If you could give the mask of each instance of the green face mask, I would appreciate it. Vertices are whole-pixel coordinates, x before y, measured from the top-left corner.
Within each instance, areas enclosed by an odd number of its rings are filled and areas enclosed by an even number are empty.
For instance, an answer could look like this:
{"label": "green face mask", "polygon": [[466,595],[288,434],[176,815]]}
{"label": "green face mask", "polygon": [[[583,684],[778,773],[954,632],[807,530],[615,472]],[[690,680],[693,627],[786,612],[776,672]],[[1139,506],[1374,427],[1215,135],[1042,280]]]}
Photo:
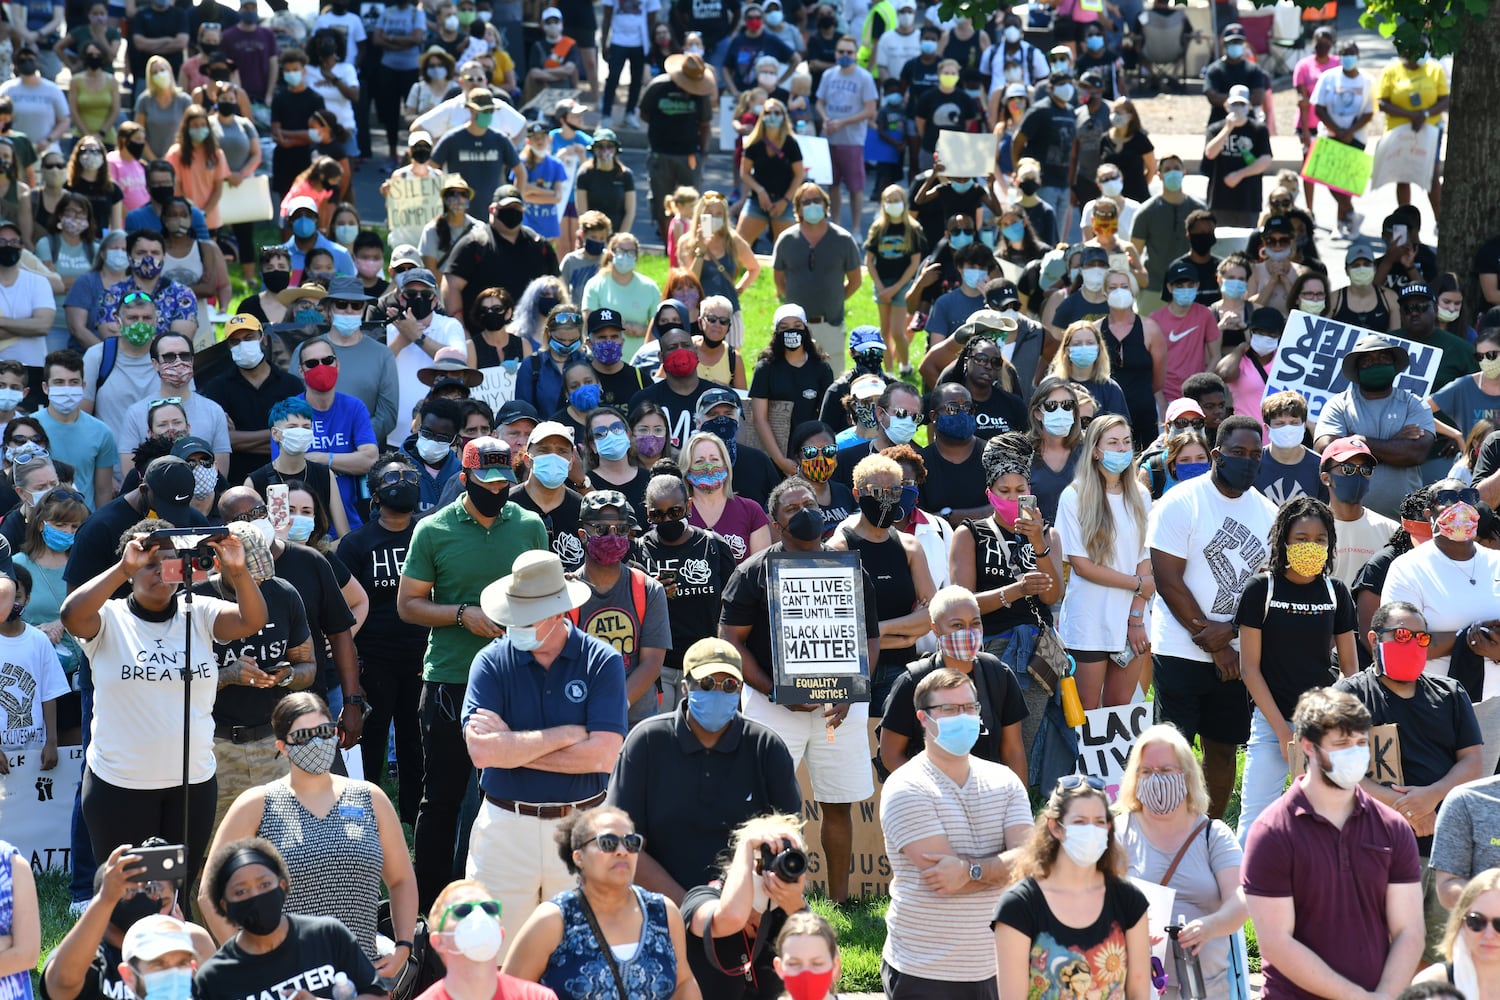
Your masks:
{"label": "green face mask", "polygon": [[491,126],[494,116],[494,112],[483,112],[475,115],[474,120],[476,125],[483,129],[487,129]]}
{"label": "green face mask", "polygon": [[156,331],[155,324],[145,321],[140,321],[123,327],[121,331],[122,336],[130,343],[135,346],[142,346],[149,343],[155,335]]}
{"label": "green face mask", "polygon": [[1356,373],[1360,387],[1374,391],[1379,391],[1389,388],[1394,382],[1396,375],[1396,368],[1393,364],[1371,365]]}

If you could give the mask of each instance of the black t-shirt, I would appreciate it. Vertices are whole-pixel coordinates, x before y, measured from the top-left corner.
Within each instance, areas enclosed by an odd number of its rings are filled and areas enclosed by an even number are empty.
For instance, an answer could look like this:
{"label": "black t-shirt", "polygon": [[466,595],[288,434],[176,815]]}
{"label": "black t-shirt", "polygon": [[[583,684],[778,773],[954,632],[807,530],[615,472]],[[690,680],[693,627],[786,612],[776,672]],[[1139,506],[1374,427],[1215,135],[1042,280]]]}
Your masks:
{"label": "black t-shirt", "polygon": [[735,442],[733,459],[733,488],[736,495],[752,500],[764,508],[774,487],[785,478],[767,454],[759,448]]}
{"label": "black t-shirt", "polygon": [[[708,956],[704,935],[693,935],[691,928],[696,913],[705,907],[710,914],[717,910],[724,886],[720,880],[689,889],[681,905],[683,921],[688,930],[687,953],[690,966],[704,1000],[776,1000],[781,996],[783,985],[773,966],[775,954],[774,943],[786,921],[788,915],[778,907],[763,915],[757,929],[753,933],[748,927],[729,936],[712,939],[719,967],[715,968]],[[759,938],[765,938],[753,965],[749,963]],[[727,974],[744,968],[740,975]],[[711,933],[711,918],[705,933]]]}
{"label": "black t-shirt", "polygon": [[406,656],[415,657],[412,669],[420,671],[420,657],[424,653],[430,629],[401,621],[396,609],[396,598],[400,577],[415,524],[414,519],[403,532],[394,532],[387,529],[377,519],[373,518],[341,540],[337,551],[339,558],[363,587],[369,598],[369,615],[356,637],[356,645],[363,655],[367,649],[386,661]]}
{"label": "black t-shirt", "polygon": [[673,648],[667,651],[665,665],[680,669],[683,654],[696,641],[716,635],[721,595],[735,567],[734,557],[727,541],[713,531],[689,525],[687,540],[679,545],[669,545],[662,541],[654,528],[637,538],[636,546],[645,572],[654,577],[666,570],[675,572],[677,577],[677,595],[669,599],[668,606]]}
{"label": "black t-shirt", "polygon": [[[1269,78],[1256,64],[1245,60],[1234,61],[1219,59],[1209,64],[1203,71],[1205,89],[1227,96],[1233,86],[1244,85],[1252,92],[1259,90],[1268,91],[1272,88]],[[1212,105],[1207,123],[1212,124],[1225,118],[1227,114],[1225,107]]]}
{"label": "black t-shirt", "polygon": [[979,116],[979,105],[960,88],[945,94],[938,86],[926,90],[914,103],[914,118],[925,120],[926,124],[921,136],[922,149],[930,153],[935,150],[938,133],[943,130],[972,131],[970,125],[976,122]]}
{"label": "black t-shirt", "polygon": [[743,155],[752,165],[752,175],[757,183],[764,187],[770,200],[774,202],[788,196],[793,176],[793,165],[802,162],[802,155],[796,139],[789,136],[781,148],[775,151],[764,139],[745,145]]}
{"label": "black t-shirt", "polygon": [[528,227],[522,226],[513,242],[498,235],[492,226],[474,227],[455,244],[442,271],[466,281],[461,293],[463,316],[471,315],[473,306],[481,290],[493,286],[504,287],[517,302],[531,281],[538,277],[559,274],[558,258],[550,243]]}
{"label": "black t-shirt", "polygon": [[[667,75],[662,75],[648,85],[641,99],[640,110],[648,119],[648,143],[651,151],[668,155],[687,156],[699,153],[699,125],[710,120],[711,111],[709,98],[694,96],[676,86]],[[711,44],[705,36],[705,44]]]}
{"label": "black t-shirt", "polygon": [[739,4],[731,0],[676,0],[673,4],[673,22],[679,26],[679,40],[688,30],[701,33],[706,48],[711,50],[718,42],[728,35],[731,26],[738,16]]}
{"label": "black t-shirt", "polygon": [[[271,121],[284,127],[289,131],[305,130],[312,112],[325,109],[324,99],[311,86],[295,92],[283,86],[274,95],[271,106]],[[272,188],[283,192],[289,189],[296,176],[310,165],[315,151],[311,145],[278,147],[274,158]]]}
{"label": "black t-shirt", "polygon": [[[221,406],[232,426],[238,431],[260,431],[269,429],[269,411],[277,402],[301,394],[305,388],[300,378],[272,365],[268,375],[259,387],[254,386],[237,368],[226,371],[203,386],[200,393]],[[228,479],[235,484],[240,484],[269,457],[269,453],[250,453],[236,450],[231,453]],[[329,498],[325,495],[325,506]]]}
{"label": "black t-shirt", "polygon": [[594,374],[601,387],[600,405],[612,407],[624,417],[629,411],[629,402],[636,394],[651,383],[651,379],[639,369],[627,363],[615,373],[603,373],[594,368]]}
{"label": "black t-shirt", "polygon": [[[121,950],[102,940],[94,957],[86,971],[75,1000],[136,1000],[136,996],[128,982],[120,978],[118,969],[123,959]],[[47,986],[46,972],[59,953],[54,951],[48,956],[40,982],[38,994],[44,1000],[53,1000]]]}
{"label": "black t-shirt", "polygon": [[275,556],[276,575],[292,585],[302,599],[319,667],[319,679],[311,689],[321,694],[325,690],[332,667],[331,651],[326,636],[351,630],[356,621],[341,591],[341,586],[330,559],[315,549],[294,542],[285,542],[280,554]]}
{"label": "black t-shirt", "polygon": [[[118,560],[118,543],[125,531],[148,516],[131,505],[126,495],[121,495],[98,509],[80,525],[64,571],[64,579],[70,590],[76,589],[97,575],[111,568]],[[189,507],[192,523],[184,526],[202,526],[209,522],[200,514]],[[118,590],[115,596],[122,596],[130,593],[128,584]]]}
{"label": "black t-shirt", "polygon": [[[808,358],[800,368],[783,359],[757,365],[753,373],[749,390],[750,399],[760,398],[776,401],[789,401],[793,403],[789,427],[794,428],[806,421],[816,420],[823,395],[835,379],[828,362]],[[787,444],[783,440],[780,444],[784,450]]]}
{"label": "black t-shirt", "polygon": [[[145,6],[140,8],[130,21],[130,32],[132,37],[138,39],[168,39],[180,34],[193,38],[191,32],[190,15],[187,9],[170,6],[163,8]],[[131,74],[135,79],[142,80],[146,78],[146,67],[150,54],[142,46],[128,44],[127,51]],[[184,58],[184,52],[180,50],[162,54],[170,65],[175,76],[180,69]]]}
{"label": "black t-shirt", "polygon": [[1086,989],[1091,996],[1108,985],[1105,952],[1123,952],[1127,931],[1145,917],[1148,907],[1146,896],[1128,879],[1106,877],[1104,902],[1098,917],[1089,927],[1073,927],[1063,923],[1052,913],[1041,888],[1033,877],[1027,877],[1009,888],[1000,899],[992,926],[1002,923],[1018,931],[1031,941],[1031,965],[1046,970],[1046,989],[1049,995],[1054,987],[1063,987],[1053,979],[1069,957],[1081,961],[1097,978]]}
{"label": "black t-shirt", "polygon": [[560,558],[566,572],[574,572],[581,568],[585,559],[584,545],[577,535],[581,510],[581,495],[570,488],[563,487],[563,500],[551,510],[544,510],[525,488],[511,489],[510,498],[520,506],[537,514],[542,520],[547,531],[550,549]]}
{"label": "black t-shirt", "polygon": [[579,173],[576,180],[576,190],[587,195],[589,209],[604,212],[617,232],[623,226],[626,206],[625,195],[636,190],[632,171],[619,164],[615,170],[602,170],[596,167],[586,168]]}
{"label": "black t-shirt", "polygon": [[951,183],[941,185],[934,200],[941,219],[940,228],[944,228],[948,220],[957,215],[962,215],[977,223],[977,214],[984,202],[982,189],[979,182],[975,182],[964,191],[956,190]]}
{"label": "black t-shirt", "polygon": [[1144,164],[1146,155],[1153,153],[1154,145],[1144,132],[1138,130],[1120,145],[1111,134],[1107,134],[1101,139],[1100,162],[1113,164],[1120,169],[1124,185],[1123,193],[1126,198],[1143,203],[1151,197]]}
{"label": "black t-shirt", "polygon": [[601,476],[596,470],[589,475],[594,489],[605,489],[616,490],[622,493],[631,505],[635,520],[640,530],[644,531],[647,527],[645,495],[647,487],[652,476],[649,468],[636,468],[634,477],[628,482],[622,485],[613,483]]}
{"label": "black t-shirt", "polygon": [[[980,758],[1001,763],[1002,727],[1022,722],[1028,715],[1018,682],[1010,669],[992,654],[980,652],[970,675],[975,684],[985,733],[981,735],[972,752]],[[897,675],[884,707],[881,727],[909,739],[905,754],[908,761],[925,748],[925,734],[916,717],[915,688],[919,680],[944,664],[936,655],[925,656]]]}
{"label": "black t-shirt", "polygon": [[[830,490],[830,503],[825,505],[820,503],[820,509],[824,518],[823,538],[827,540],[843,521],[858,511],[858,506],[850,487],[841,482],[830,481],[828,485]],[[844,461],[842,452],[839,457],[839,462]]]}
{"label": "black t-shirt", "polygon": [[1073,141],[1078,127],[1072,105],[1060,106],[1050,99],[1034,105],[1023,116],[1019,129],[1025,137],[1024,155],[1038,160],[1041,168],[1040,180],[1043,186],[1067,188],[1070,180],[1069,172]]}
{"label": "black t-shirt", "polygon": [[365,956],[352,932],[331,917],[287,914],[286,919],[291,923],[286,937],[278,947],[264,954],[250,954],[240,947],[238,936],[228,939],[211,958],[200,966],[194,978],[194,996],[216,1000],[261,1000],[305,990],[326,1000],[332,1000],[335,976],[342,971],[360,994],[386,994],[369,959]]}
{"label": "black t-shirt", "polygon": [[[311,638],[306,613],[300,595],[288,582],[274,576],[261,584],[260,589],[267,606],[267,625],[253,635],[229,644],[214,642],[214,654],[221,667],[228,667],[243,655],[253,658],[260,669],[273,674],[282,663],[291,663],[289,651]],[[286,688],[258,688],[233,683],[220,689],[214,703],[213,714],[216,725],[257,726],[267,724],[275,706],[290,690]],[[233,595],[223,592],[210,581],[194,586],[194,594],[233,600]]]}
{"label": "black t-shirt", "polygon": [[1500,431],[1493,431],[1484,438],[1477,458],[1473,475],[1473,482],[1479,482],[1500,469]]}
{"label": "black t-shirt", "polygon": [[[1209,208],[1247,212],[1258,212],[1262,204],[1262,175],[1247,176],[1231,189],[1224,181],[1227,176],[1272,153],[1268,129],[1258,122],[1247,121],[1233,128],[1217,158],[1203,161],[1210,175]],[[1210,139],[1219,132],[1216,126]]]}
{"label": "black t-shirt", "polygon": [[888,225],[878,239],[872,230],[863,247],[865,252],[874,255],[876,273],[882,283],[888,286],[900,279],[910,265],[912,257],[921,258],[926,251],[926,241],[921,229],[916,224]]}
{"label": "black t-shirt", "polygon": [[1284,719],[1290,721],[1298,699],[1307,689],[1328,686],[1337,676],[1332,650],[1336,636],[1356,630],[1358,626],[1353,594],[1342,581],[1330,576],[1305,584],[1296,584],[1284,578],[1277,579],[1268,612],[1267,607],[1267,574],[1261,573],[1250,579],[1242,592],[1235,623],[1261,630],[1260,670]]}
{"label": "black t-shirt", "polygon": [[935,443],[921,449],[920,453],[927,471],[926,479],[920,489],[920,507],[925,511],[936,513],[948,508],[959,510],[977,507],[985,503],[986,484],[981,458],[983,445],[976,442],[968,459],[957,465],[942,458]]}
{"label": "black t-shirt", "polygon": [[995,383],[992,387],[989,397],[983,401],[975,400],[976,434],[980,439],[986,440],[998,434],[1010,431],[1028,431],[1029,419],[1025,402],[1018,395],[1008,392]]}
{"label": "black t-shirt", "polygon": [[908,60],[902,68],[900,75],[903,92],[908,95],[908,117],[915,117],[915,108],[920,97],[928,90],[938,87],[938,70],[941,60],[935,56],[931,62],[927,62],[923,57],[919,56]]}
{"label": "black t-shirt", "polygon": [[677,393],[666,379],[648,386],[630,398],[627,409],[632,411],[642,401],[649,401],[660,407],[665,412],[669,438],[674,447],[683,447],[692,433],[698,399],[709,389],[719,387],[717,383],[700,378],[692,391],[685,395]]}

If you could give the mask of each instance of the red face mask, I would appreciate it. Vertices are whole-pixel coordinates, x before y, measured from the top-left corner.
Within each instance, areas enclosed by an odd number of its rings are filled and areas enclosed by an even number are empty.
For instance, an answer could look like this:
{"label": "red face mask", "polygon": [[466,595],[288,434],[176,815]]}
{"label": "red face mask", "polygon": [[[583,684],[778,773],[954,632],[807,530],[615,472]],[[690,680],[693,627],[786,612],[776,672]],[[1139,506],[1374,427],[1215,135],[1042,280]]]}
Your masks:
{"label": "red face mask", "polygon": [[824,1000],[832,983],[834,971],[831,967],[823,972],[805,971],[788,975],[783,978],[784,987],[793,1000]]}
{"label": "red face mask", "polygon": [[319,392],[326,392],[333,389],[337,381],[338,375],[337,366],[327,365],[319,365],[304,372],[304,381],[309,388]]}
{"label": "red face mask", "polygon": [[698,359],[695,351],[687,348],[678,348],[669,352],[662,360],[662,366],[668,375],[677,378],[685,378],[691,375],[696,371],[698,364]]}
{"label": "red face mask", "polygon": [[1409,520],[1403,518],[1400,525],[1405,529],[1411,538],[1414,545],[1419,545],[1432,540],[1433,532],[1430,522]]}
{"label": "red face mask", "polygon": [[1415,641],[1402,642],[1388,641],[1378,644],[1379,660],[1382,671],[1393,680],[1403,682],[1414,682],[1422,673],[1427,661],[1427,650]]}

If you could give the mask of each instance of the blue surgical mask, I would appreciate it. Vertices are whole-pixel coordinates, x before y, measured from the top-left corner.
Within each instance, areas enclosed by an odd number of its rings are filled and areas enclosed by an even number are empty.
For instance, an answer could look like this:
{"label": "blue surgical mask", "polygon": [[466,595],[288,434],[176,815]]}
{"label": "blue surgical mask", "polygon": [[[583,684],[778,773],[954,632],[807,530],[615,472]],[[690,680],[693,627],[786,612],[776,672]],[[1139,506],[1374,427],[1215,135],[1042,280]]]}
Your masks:
{"label": "blue surgical mask", "polygon": [[314,527],[314,519],[311,515],[296,514],[292,516],[288,532],[288,539],[297,542],[305,542],[309,539]]}
{"label": "blue surgical mask", "polygon": [[46,547],[52,551],[62,553],[70,550],[75,540],[75,534],[57,528],[50,524],[44,523],[42,527],[42,538]]}
{"label": "blue surgical mask", "polygon": [[949,182],[951,187],[955,192],[962,193],[966,192],[974,186],[974,181],[971,177],[970,179],[953,180]]}
{"label": "blue surgical mask", "polygon": [[1196,301],[1198,289],[1192,286],[1180,286],[1172,289],[1171,292],[1174,303],[1178,306],[1185,308],[1192,305]]}
{"label": "blue surgical mask", "polygon": [[295,315],[295,322],[299,324],[309,324],[318,325],[324,323],[324,315],[320,310],[314,307],[304,307],[296,310]]}
{"label": "blue surgical mask", "polygon": [[351,334],[359,329],[363,321],[362,316],[357,314],[336,313],[331,316],[330,321],[332,328],[342,334]]}
{"label": "blue surgical mask", "polygon": [[545,488],[554,489],[562,485],[566,480],[571,467],[571,461],[566,457],[553,454],[543,454],[532,457],[532,474]]}
{"label": "blue surgical mask", "polygon": [[965,232],[949,234],[948,239],[950,248],[956,251],[972,244],[973,240],[972,234]]}
{"label": "blue surgical mask", "polygon": [[596,440],[595,447],[601,458],[613,461],[624,458],[628,452],[630,445],[629,435],[622,431],[611,431],[603,440]]}
{"label": "blue surgical mask", "polygon": [[889,93],[883,99],[884,105],[888,107],[899,107],[902,103],[902,95],[899,93]]}
{"label": "blue surgical mask", "polygon": [[637,261],[636,255],[632,253],[616,253],[613,259],[613,265],[616,270],[623,273],[630,273],[635,269]]}
{"label": "blue surgical mask", "polygon": [[717,690],[705,691],[694,687],[688,691],[688,712],[706,731],[719,732],[731,723],[739,708],[739,694]]}
{"label": "blue surgical mask", "polygon": [[1070,83],[1059,83],[1052,88],[1052,94],[1056,99],[1064,104],[1071,102],[1075,94],[1075,86]]}
{"label": "blue surgical mask", "polygon": [[802,206],[802,218],[804,222],[815,225],[824,221],[826,214],[824,206],[820,203],[813,203]]}
{"label": "blue surgical mask", "polygon": [[518,372],[520,361],[517,359],[506,359],[501,362],[502,368],[509,374],[513,376]]}
{"label": "blue surgical mask", "polygon": [[1245,48],[1244,43],[1240,42],[1226,43],[1225,50],[1226,56],[1231,59],[1238,59],[1243,57]]}
{"label": "blue surgical mask", "polygon": [[1234,299],[1243,299],[1247,293],[1248,288],[1246,279],[1228,278],[1221,281],[1221,290],[1225,298]]}
{"label": "blue surgical mask", "polygon": [[1083,345],[1069,348],[1068,355],[1071,363],[1080,368],[1089,368],[1096,362],[1099,354],[1099,349],[1097,345]]}
{"label": "blue surgical mask", "polygon": [[599,406],[602,388],[597,384],[586,384],[578,387],[569,394],[569,403],[573,408],[581,413],[586,413]]}
{"label": "blue surgical mask", "polygon": [[1065,436],[1072,431],[1075,421],[1075,412],[1059,409],[1054,411],[1044,411],[1042,417],[1043,428],[1049,433],[1058,436]]}
{"label": "blue surgical mask", "polygon": [[936,53],[938,48],[938,42],[934,39],[922,39],[919,44],[921,54],[926,55],[931,55]]}
{"label": "blue surgical mask", "polygon": [[297,88],[303,83],[303,74],[301,70],[289,70],[283,70],[281,75],[282,79],[289,88]]}
{"label": "blue surgical mask", "polygon": [[1184,172],[1181,170],[1169,170],[1164,172],[1162,176],[1164,187],[1170,191],[1177,191],[1181,190],[1184,177]]}
{"label": "blue surgical mask", "polygon": [[1357,67],[1359,59],[1358,55],[1347,54],[1340,57],[1341,66],[1345,71],[1353,70]]}
{"label": "blue surgical mask", "polygon": [[549,347],[554,352],[566,356],[572,355],[577,349],[579,345],[580,341],[564,342],[553,338],[549,338]]}
{"label": "blue surgical mask", "polygon": [[961,714],[946,718],[936,719],[937,733],[932,741],[951,755],[967,757],[980,736],[981,720],[978,715]]}
{"label": "blue surgical mask", "polygon": [[1133,453],[1129,451],[1105,451],[1101,453],[1100,464],[1105,470],[1113,474],[1120,474],[1130,467],[1133,457]]}
{"label": "blue surgical mask", "polygon": [[1011,242],[1019,242],[1024,238],[1025,232],[1025,224],[1019,221],[1011,224],[1001,227],[1001,234],[1004,239]]}
{"label": "blue surgical mask", "polygon": [[1085,43],[1087,50],[1093,52],[1100,52],[1104,47],[1104,37],[1097,35],[1091,35],[1086,38]]}
{"label": "blue surgical mask", "polygon": [[301,216],[292,220],[291,228],[295,236],[304,239],[313,237],[317,230],[317,222],[315,218],[307,216]]}
{"label": "blue surgical mask", "polygon": [[359,226],[352,224],[342,224],[334,226],[334,234],[337,242],[346,246],[352,244],[359,233]]}
{"label": "blue surgical mask", "polygon": [[988,272],[982,268],[962,268],[962,280],[965,286],[972,289],[976,289],[985,281],[988,276]]}
{"label": "blue surgical mask", "polygon": [[176,967],[142,973],[142,977],[146,995],[152,1000],[190,1000],[194,975],[189,967]]}
{"label": "blue surgical mask", "polygon": [[891,417],[885,431],[886,436],[896,445],[906,444],[915,436],[918,425],[915,417]]}

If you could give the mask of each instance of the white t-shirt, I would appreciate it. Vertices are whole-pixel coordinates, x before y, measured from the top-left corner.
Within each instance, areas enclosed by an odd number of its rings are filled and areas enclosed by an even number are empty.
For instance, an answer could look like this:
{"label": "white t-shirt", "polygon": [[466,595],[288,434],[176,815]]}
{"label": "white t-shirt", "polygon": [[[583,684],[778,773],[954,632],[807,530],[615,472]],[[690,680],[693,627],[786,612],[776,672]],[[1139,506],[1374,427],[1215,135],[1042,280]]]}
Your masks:
{"label": "white t-shirt", "polygon": [[[1381,594],[1381,603],[1406,600],[1421,610],[1428,629],[1433,632],[1453,632],[1480,621],[1494,619],[1500,606],[1500,554],[1477,544],[1473,560],[1458,562],[1443,554],[1436,544],[1429,542],[1399,556],[1391,562]],[[1444,677],[1448,672],[1449,656],[1429,659],[1424,672]],[[1500,668],[1486,664],[1485,697],[1491,696],[1494,682],[1489,675]]]}
{"label": "white t-shirt", "polygon": [[[31,271],[19,269],[14,283],[8,286],[0,282],[0,325],[8,317],[25,319],[33,316],[40,310],[56,310],[56,300],[46,279]],[[0,360],[14,360],[30,366],[40,367],[47,352],[47,336],[26,336],[16,338],[9,344],[0,349]],[[0,331],[0,337],[11,336]]]}
{"label": "white t-shirt", "polygon": [[[1233,621],[1243,588],[1262,566],[1267,555],[1269,534],[1277,508],[1253,488],[1233,500],[1219,491],[1210,473],[1173,487],[1154,505],[1148,521],[1147,546],[1186,560],[1184,581],[1208,621]],[[1209,663],[1212,657],[1192,642],[1192,635],[1177,620],[1158,591],[1153,601],[1150,638],[1154,653]]]}
{"label": "white t-shirt", "polygon": [[340,91],[333,81],[333,77],[357,91],[360,85],[354,67],[345,61],[334,65],[331,71],[325,72],[322,67],[310,65],[306,67],[308,86],[324,99],[325,107],[344,129],[354,130],[356,126],[352,102]]}
{"label": "white t-shirt", "polygon": [[884,32],[876,42],[876,61],[879,79],[899,79],[902,70],[908,61],[920,55],[920,32],[916,30],[903,34],[899,29]]}
{"label": "white t-shirt", "polygon": [[[396,425],[386,440],[391,447],[399,449],[410,435],[413,410],[430,393],[430,388],[421,382],[418,376],[419,370],[432,364],[432,357],[421,347],[409,342],[395,358],[399,384],[399,397]],[[426,331],[428,338],[442,346],[462,348],[466,345],[464,328],[457,319],[433,313]],[[395,326],[387,326],[387,338],[395,336]]]}
{"label": "white t-shirt", "polygon": [[[231,451],[225,412],[218,403],[194,391],[184,399],[183,405],[192,436],[200,437],[209,442],[216,454],[226,454]],[[159,380],[149,395],[131,404],[126,411],[121,429],[112,428],[121,453],[133,453],[147,436],[147,413],[150,402],[158,397]],[[110,388],[118,372],[105,384],[106,391]]]}
{"label": "white t-shirt", "polygon": [[[1130,606],[1134,598],[1131,590],[1101,586],[1084,579],[1074,567],[1058,627],[1064,645],[1070,649],[1113,652],[1125,649]],[[1106,494],[1115,527],[1113,553],[1105,567],[1133,577],[1140,562],[1148,555],[1141,530],[1144,526],[1135,521],[1123,494]],[[1088,559],[1087,537],[1079,521],[1079,497],[1074,485],[1068,485],[1059,498],[1056,520],[1065,559],[1078,556]],[[1148,514],[1151,505],[1150,494],[1132,481],[1128,485],[1137,489]]]}
{"label": "white t-shirt", "polygon": [[[86,762],[93,773],[111,785],[135,790],[173,787],[181,782],[185,622],[181,611],[165,622],[149,622],[129,612],[126,599],[110,599],[100,609],[101,629],[94,638],[78,640],[91,662],[95,693],[95,710]],[[217,598],[195,595],[193,603],[192,670],[189,783],[202,783],[215,775],[212,711],[217,691],[218,668],[213,651],[213,629],[218,616],[235,605]]]}
{"label": "white t-shirt", "polygon": [[609,42],[611,46],[645,49],[649,42],[647,19],[661,9],[660,0],[602,0],[604,7],[613,9]]}
{"label": "white t-shirt", "polygon": [[44,703],[60,697],[71,689],[53,645],[41,631],[27,624],[20,636],[12,637],[0,635],[0,707],[5,710],[0,716],[0,748],[13,751],[40,747],[45,743],[46,733],[43,712]]}
{"label": "white t-shirt", "polygon": [[[1322,74],[1312,92],[1311,101],[1314,107],[1326,106],[1333,120],[1342,128],[1347,128],[1359,117],[1374,110],[1374,81],[1361,71],[1351,78],[1338,68]],[[1354,133],[1354,138],[1361,142],[1366,140],[1365,128],[1361,128]],[[1324,136],[1331,135],[1330,130],[1319,121],[1319,134]]]}
{"label": "white t-shirt", "polygon": [[329,12],[324,12],[318,16],[315,22],[315,31],[330,27],[343,31],[346,41],[346,52],[343,62],[353,65],[357,62],[357,50],[358,44],[365,41],[367,37],[363,20],[357,13],[350,12],[340,15]]}
{"label": "white t-shirt", "polygon": [[[1130,233],[1135,215],[1140,207],[1140,203],[1131,199],[1125,198],[1123,205],[1119,207],[1118,214],[1119,223],[1118,232],[1122,234]],[[1087,226],[1091,223],[1095,206],[1097,199],[1091,199],[1084,206],[1081,212],[1081,226]]]}
{"label": "white t-shirt", "polygon": [[1360,519],[1355,521],[1336,520],[1336,544],[1333,574],[1352,588],[1364,565],[1385,546],[1394,530],[1399,527],[1399,523],[1367,508]]}

